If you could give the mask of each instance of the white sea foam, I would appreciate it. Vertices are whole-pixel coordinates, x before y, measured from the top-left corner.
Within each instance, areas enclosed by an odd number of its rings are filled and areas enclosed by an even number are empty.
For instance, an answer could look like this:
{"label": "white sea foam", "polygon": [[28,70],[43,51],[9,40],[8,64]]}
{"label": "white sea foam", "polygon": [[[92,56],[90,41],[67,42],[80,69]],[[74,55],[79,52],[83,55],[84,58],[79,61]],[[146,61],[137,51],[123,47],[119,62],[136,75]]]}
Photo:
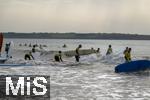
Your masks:
{"label": "white sea foam", "polygon": [[[150,96],[150,91],[149,87],[150,77],[149,71],[145,72],[126,74],[125,73],[119,74],[114,73],[114,68],[115,66],[124,62],[123,51],[127,46],[132,48],[132,60],[145,59],[150,59],[150,41],[137,41],[105,40],[54,40],[56,39],[48,40],[43,40],[39,39],[39,40],[14,39],[4,40],[7,41],[14,41],[14,47],[12,50],[12,59],[10,59],[5,63],[16,64],[23,63],[28,64],[32,64],[32,66],[8,67],[0,67],[0,75],[14,75],[18,74],[25,75],[50,75],[51,85],[51,100],[139,100],[143,100],[141,99],[149,100]],[[64,51],[73,50],[79,45],[77,44],[82,44],[83,49],[88,49],[92,47],[96,49],[98,48],[102,49],[100,55],[96,54],[86,55],[80,57],[80,62],[75,62],[75,57],[63,57],[64,62],[58,63],[60,62],[55,62],[53,58],[56,53],[60,50],[64,52]],[[24,54],[29,52],[33,48],[26,46],[19,46],[20,42],[22,44],[26,43],[31,44],[29,43],[36,44],[48,45],[42,49],[39,49],[39,52],[35,55],[37,59],[28,61],[24,60]],[[113,55],[106,56],[106,51],[109,44],[112,44],[113,51]],[[67,48],[62,48],[63,43],[67,45]],[[4,47],[3,50],[4,53]]]}

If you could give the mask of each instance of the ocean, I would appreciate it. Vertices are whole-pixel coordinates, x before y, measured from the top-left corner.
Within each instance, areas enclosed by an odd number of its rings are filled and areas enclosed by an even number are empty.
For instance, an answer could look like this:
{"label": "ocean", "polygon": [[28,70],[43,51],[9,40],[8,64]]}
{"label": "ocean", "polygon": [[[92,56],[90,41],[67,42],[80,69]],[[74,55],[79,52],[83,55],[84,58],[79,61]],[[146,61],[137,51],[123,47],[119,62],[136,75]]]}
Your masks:
{"label": "ocean", "polygon": [[[125,62],[123,56],[123,52],[126,47],[132,47],[132,60],[136,60],[145,59],[150,60],[150,41],[140,40],[90,40],[68,39],[5,39],[4,44],[7,42],[13,41],[13,45],[11,47],[11,51],[12,59],[10,59],[5,63],[23,63],[32,64],[32,66],[9,67],[5,66],[6,67],[0,66],[0,75],[50,75],[50,94],[51,100],[150,100],[150,72],[146,71],[133,73],[114,73],[114,69],[117,65]],[[55,62],[53,58],[56,53],[60,50],[64,52],[66,51],[75,50],[79,44],[82,44],[82,49],[89,49],[93,48],[95,49],[100,48],[100,55],[94,54],[87,55],[81,56],[79,63],[75,62],[75,57],[63,57],[64,62],[61,63]],[[24,54],[33,48],[28,46],[31,44],[44,45],[41,49],[37,47],[39,51],[36,55],[36,60],[26,61],[24,59]],[[109,44],[111,44],[113,49],[113,54],[108,57],[105,55]],[[65,48],[61,47],[65,44],[68,46]],[[3,46],[3,54],[4,52],[4,45]]]}

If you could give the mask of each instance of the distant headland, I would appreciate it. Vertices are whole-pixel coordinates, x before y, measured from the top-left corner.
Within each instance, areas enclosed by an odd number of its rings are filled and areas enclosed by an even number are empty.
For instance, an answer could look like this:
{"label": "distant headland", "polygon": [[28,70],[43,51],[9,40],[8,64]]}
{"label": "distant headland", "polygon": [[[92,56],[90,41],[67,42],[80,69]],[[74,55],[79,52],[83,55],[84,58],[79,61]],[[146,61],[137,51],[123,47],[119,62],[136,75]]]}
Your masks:
{"label": "distant headland", "polygon": [[7,32],[6,34],[6,32],[2,35],[4,35],[4,38],[17,38],[32,39],[101,39],[116,40],[150,40],[150,35],[145,35],[131,34],[115,33],[108,33],[110,34],[106,33],[72,33],[74,32],[66,33],[23,33]]}

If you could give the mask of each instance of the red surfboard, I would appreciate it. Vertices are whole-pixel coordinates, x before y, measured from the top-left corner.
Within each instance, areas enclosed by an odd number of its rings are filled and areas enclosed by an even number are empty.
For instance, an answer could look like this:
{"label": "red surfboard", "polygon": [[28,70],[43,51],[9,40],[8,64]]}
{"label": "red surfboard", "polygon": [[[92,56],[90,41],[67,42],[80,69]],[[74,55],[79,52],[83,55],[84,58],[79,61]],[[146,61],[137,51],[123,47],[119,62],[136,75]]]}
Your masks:
{"label": "red surfboard", "polygon": [[0,53],[2,49],[3,39],[3,35],[4,34],[0,33]]}

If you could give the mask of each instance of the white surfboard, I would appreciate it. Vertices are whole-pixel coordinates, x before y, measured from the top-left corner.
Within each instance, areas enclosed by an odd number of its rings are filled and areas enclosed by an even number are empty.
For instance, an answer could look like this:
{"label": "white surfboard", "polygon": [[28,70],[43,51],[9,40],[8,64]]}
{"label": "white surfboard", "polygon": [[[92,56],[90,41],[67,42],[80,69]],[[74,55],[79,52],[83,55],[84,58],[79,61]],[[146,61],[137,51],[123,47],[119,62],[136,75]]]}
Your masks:
{"label": "white surfboard", "polygon": [[[94,53],[96,53],[96,50],[88,49],[81,49],[80,51],[79,49],[79,54],[82,55],[88,55]],[[64,55],[69,57],[74,56],[76,55],[76,51],[74,50],[69,50],[71,51],[66,51],[65,50]]]}
{"label": "white surfboard", "polygon": [[7,61],[7,58],[3,57],[0,57],[0,63],[5,63],[3,62]]}

